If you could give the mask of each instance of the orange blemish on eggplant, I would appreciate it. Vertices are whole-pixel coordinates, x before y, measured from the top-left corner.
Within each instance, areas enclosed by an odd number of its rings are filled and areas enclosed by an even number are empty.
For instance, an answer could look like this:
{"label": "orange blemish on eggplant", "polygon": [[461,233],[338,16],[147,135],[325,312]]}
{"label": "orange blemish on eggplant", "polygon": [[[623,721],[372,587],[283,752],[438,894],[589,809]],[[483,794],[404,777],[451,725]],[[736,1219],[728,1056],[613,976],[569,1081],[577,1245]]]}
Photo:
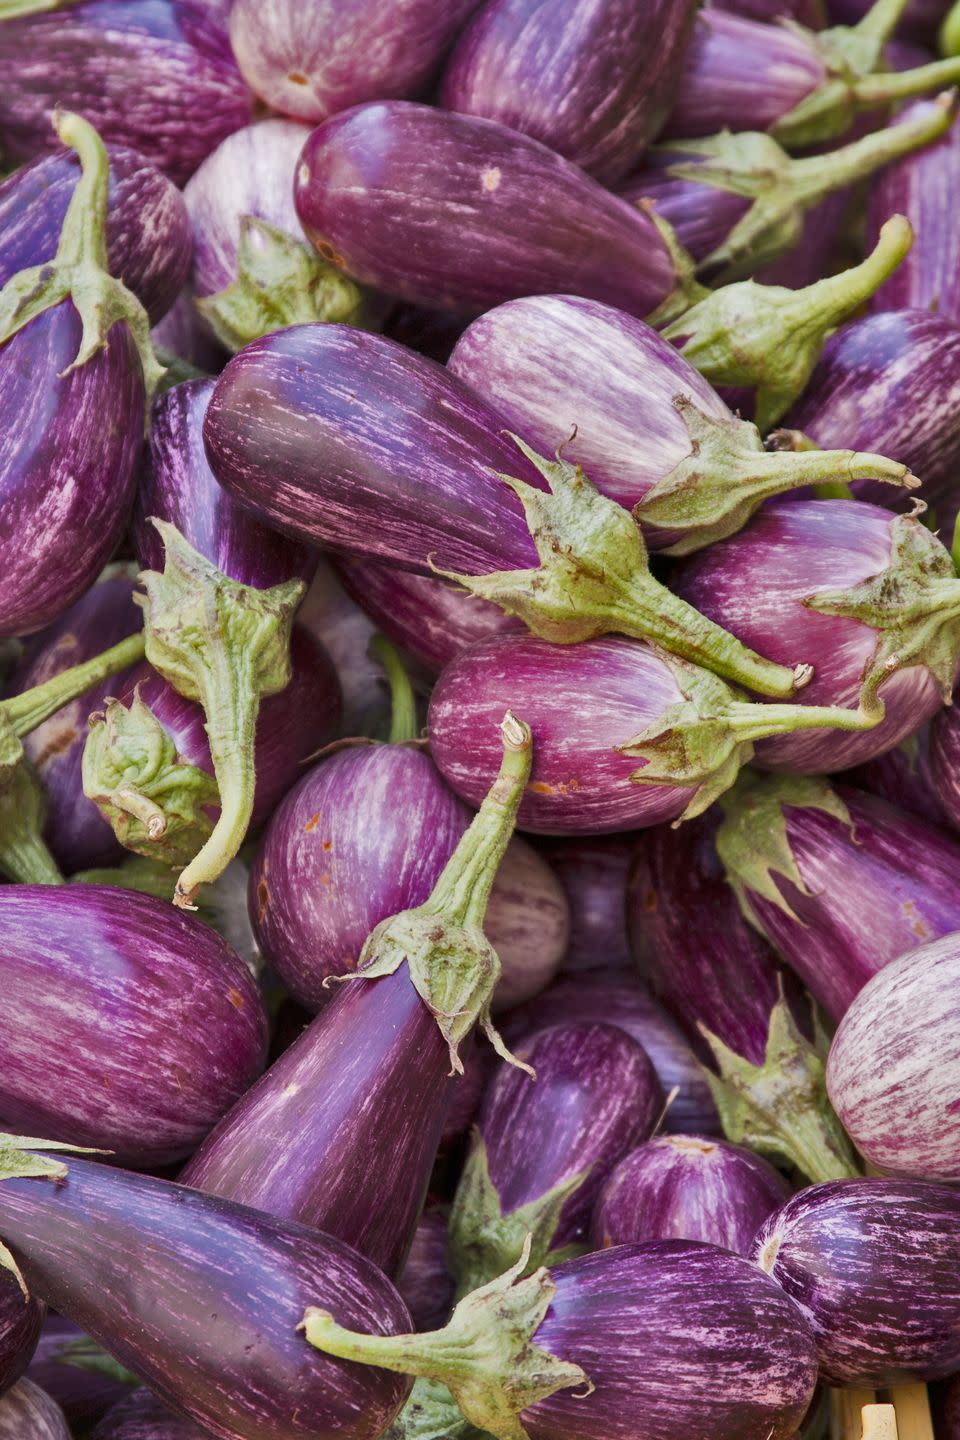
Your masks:
{"label": "orange blemish on eggplant", "polygon": [[307,833],[312,832],[318,825],[320,818],[320,812],[316,812],[308,821],[305,825],[303,830]]}
{"label": "orange blemish on eggplant", "polygon": [[270,893],[265,879],[261,877],[257,885],[258,917],[259,922],[263,922],[270,899]]}
{"label": "orange blemish on eggplant", "polygon": [[528,788],[532,791],[539,794],[550,795],[555,793],[555,787],[547,782],[538,781],[530,784]]}
{"label": "orange blemish on eggplant", "polygon": [[328,871],[323,871],[319,877],[319,882],[324,885],[328,886],[331,882],[331,878]]}
{"label": "orange blemish on eggplant", "polygon": [[245,1009],[245,1002],[244,998],[240,992],[234,988],[230,988],[227,993],[227,997],[230,1003],[237,1009],[241,1011]]}
{"label": "orange blemish on eggplant", "polygon": [[322,847],[323,851],[328,853],[332,850],[333,846],[333,842],[330,840],[326,840],[322,842]]}
{"label": "orange blemish on eggplant", "polygon": [[916,901],[909,899],[902,902],[901,908],[910,928],[915,936],[922,942],[933,938],[933,934],[927,922],[917,911]]}
{"label": "orange blemish on eggplant", "polygon": [[288,74],[288,80],[292,83],[305,86],[309,83],[308,78],[302,71],[293,71]]}

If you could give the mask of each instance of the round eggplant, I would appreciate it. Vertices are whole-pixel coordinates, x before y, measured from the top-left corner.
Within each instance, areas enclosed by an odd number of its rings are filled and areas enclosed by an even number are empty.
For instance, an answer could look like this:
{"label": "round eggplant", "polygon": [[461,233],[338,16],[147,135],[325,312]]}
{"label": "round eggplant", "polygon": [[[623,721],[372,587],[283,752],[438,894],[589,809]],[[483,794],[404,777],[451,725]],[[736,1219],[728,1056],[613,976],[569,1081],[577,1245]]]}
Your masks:
{"label": "round eggplant", "polygon": [[624,835],[557,841],[540,847],[564,887],[570,910],[570,938],[561,966],[563,973],[632,968],[632,961],[626,927],[627,878],[636,844],[635,837]]}
{"label": "round eggplant", "polygon": [[71,1440],[71,1434],[62,1411],[54,1400],[28,1379],[23,1378],[0,1399],[0,1440]]}
{"label": "round eggplant", "polygon": [[192,1421],[174,1413],[148,1389],[138,1389],[111,1408],[94,1431],[91,1440],[203,1440],[211,1432],[201,1428]]}
{"label": "round eggplant", "polygon": [[44,1315],[44,1307],[35,1297],[26,1296],[14,1275],[4,1270],[0,1274],[0,1395],[9,1390],[21,1377],[28,1365],[38,1342]]}

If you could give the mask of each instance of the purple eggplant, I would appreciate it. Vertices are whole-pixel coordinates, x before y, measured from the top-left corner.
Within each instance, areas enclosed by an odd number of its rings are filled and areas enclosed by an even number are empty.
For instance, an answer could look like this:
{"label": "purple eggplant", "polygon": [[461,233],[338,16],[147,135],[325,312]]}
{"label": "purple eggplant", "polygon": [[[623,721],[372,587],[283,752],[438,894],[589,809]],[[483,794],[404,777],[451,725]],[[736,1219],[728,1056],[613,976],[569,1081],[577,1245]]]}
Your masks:
{"label": "purple eggplant", "polygon": [[487,1091],[470,1152],[454,1200],[449,1223],[449,1260],[460,1296],[497,1277],[516,1262],[527,1243],[526,1265],[531,1269],[586,1239],[593,1205],[608,1174],[632,1146],[650,1137],[662,1113],[664,1095],[648,1055],[621,1028],[590,1023],[547,1028],[532,1036],[517,1053],[537,1072],[537,1085],[515,1068],[501,1069]]}
{"label": "purple eggplant", "polygon": [[62,1411],[55,1401],[30,1380],[23,1378],[0,1399],[0,1440],[71,1440],[71,1434]]}
{"label": "purple eggplant", "polygon": [[703,1241],[748,1257],[755,1234],[767,1217],[781,1208],[792,1193],[784,1178],[770,1164],[744,1148],[696,1136],[674,1135],[651,1139],[624,1158],[608,1177],[593,1211],[591,1238],[597,1248],[673,1239]]}
{"label": "purple eggplant", "polygon": [[[110,168],[106,238],[109,270],[140,300],[154,325],[169,311],[188,276],[191,247],[190,223],[182,196],[172,183],[134,151],[112,144],[108,149]],[[20,168],[0,186],[0,286],[21,269],[54,258],[63,221],[80,173],[76,155],[61,148]]]}
{"label": "purple eggplant", "polygon": [[821,0],[708,0],[707,6],[709,10],[728,12],[755,20],[776,22],[783,19],[796,21],[812,30],[823,29],[827,22],[826,9]]}
{"label": "purple eggplant", "polygon": [[568,899],[570,914],[570,937],[561,967],[563,973],[631,968],[632,962],[626,927],[627,880],[636,842],[634,837],[625,835],[561,841],[540,847],[560,879]]}
{"label": "purple eggplant", "polygon": [[805,773],[841,770],[866,762],[906,738],[950,700],[960,660],[960,585],[948,550],[918,519],[847,499],[797,502],[779,501],[765,506],[744,531],[688,560],[673,580],[680,595],[758,651],[780,659],[799,652],[815,657],[815,676],[799,697],[799,704],[880,706],[884,717],[873,729],[840,737],[827,731],[795,733],[758,744],[756,763],[763,768]]}
{"label": "purple eggplant", "polygon": [[446,1267],[448,1210],[428,1207],[423,1213],[417,1226],[409,1252],[396,1284],[418,1331],[440,1328],[448,1318],[454,1302],[454,1283]]}
{"label": "purple eggplant", "polygon": [[944,1378],[960,1368],[960,1192],[954,1187],[924,1181],[865,1180],[826,1183],[803,1190],[764,1223],[754,1240],[753,1259],[779,1283],[804,1314],[815,1336],[822,1380],[836,1385],[872,1388]]}
{"label": "purple eggplant", "polygon": [[[949,801],[941,796],[933,777],[930,756],[930,736],[935,726],[921,728],[900,745],[864,765],[845,774],[844,781],[875,795],[929,825],[950,828]],[[953,716],[955,710],[950,706],[941,708],[935,720],[936,729],[941,730],[943,720]]]}
{"label": "purple eggplant", "polygon": [[26,1369],[38,1341],[45,1309],[34,1297],[26,1296],[14,1275],[5,1271],[0,1276],[0,1395],[14,1385]]}
{"label": "purple eggplant", "polygon": [[134,148],[180,185],[224,137],[249,122],[252,99],[237,68],[222,21],[198,0],[79,0],[53,12],[4,21],[0,33],[0,131],[6,156],[19,162],[51,148],[50,117],[55,105],[81,112],[107,141]]}
{"label": "purple eggplant", "polygon": [[926,788],[932,795],[941,812],[941,816],[952,829],[960,831],[960,723],[953,705],[939,712],[930,728],[929,741],[923,764],[923,780]]}
{"label": "purple eggplant", "polygon": [[717,833],[717,850],[745,915],[766,937],[833,1019],[838,1022],[867,982],[885,966],[920,944],[960,929],[960,846],[949,837],[863,792],[804,776],[749,777],[724,802],[725,817]]}
{"label": "purple eggplant", "polygon": [[174,1410],[221,1440],[374,1440],[395,1415],[409,1387],[391,1377],[317,1358],[297,1330],[305,1306],[320,1300],[348,1319],[389,1334],[408,1322],[408,1312],[391,1285],[370,1262],[333,1237],[164,1181],[79,1159],[62,1162],[44,1154],[13,1153],[5,1161],[0,1191],[0,1230],[32,1291],[79,1324]]}
{"label": "purple eggplant", "polygon": [[336,669],[343,700],[342,731],[345,736],[383,736],[389,729],[390,698],[384,679],[383,667],[369,647],[377,631],[373,622],[345,591],[333,567],[326,558],[321,557],[313,580],[297,613],[297,623],[310,632],[330,655]]}
{"label": "purple eggplant", "polygon": [[0,955],[4,986],[19,1023],[8,1028],[3,1043],[0,1119],[7,1124],[106,1148],[137,1164],[161,1164],[187,1155],[260,1073],[266,1057],[266,1021],[260,996],[246,966],[212,929],[149,897],[106,887],[87,885],[55,889],[43,886],[0,886],[3,940]]}
{"label": "purple eggplant", "polygon": [[449,110],[495,120],[543,143],[607,185],[612,185],[632,168],[665,119],[677,89],[697,7],[688,0],[659,0],[639,7],[628,0],[570,0],[546,5],[539,0],[487,0],[461,35],[448,62],[441,89],[441,103]]}
{"label": "purple eggplant", "polygon": [[960,1009],[960,942],[955,934],[909,952],[885,968],[865,986],[846,1013],[832,1043],[827,1069],[827,1085],[832,1101],[848,1133],[868,1162],[881,1171],[909,1178],[960,1181],[960,1146],[955,1118],[960,1090],[960,1048],[956,1015]]}
{"label": "purple eggplant", "polygon": [[298,0],[233,0],[230,19],[230,38],[240,66],[252,89],[275,110],[314,123],[364,101],[417,95],[438,67],[445,53],[477,0],[449,0],[439,7],[428,0],[402,0],[386,9],[374,0],[356,0],[332,13],[322,7],[305,10]]}
{"label": "purple eggplant", "polygon": [[202,1429],[192,1421],[173,1412],[148,1390],[141,1387],[109,1409],[93,1433],[91,1440],[203,1440],[211,1434],[206,1428]]}
{"label": "purple eggplant", "polygon": [[134,1378],[103,1352],[93,1355],[94,1345],[73,1322],[54,1314],[48,1314],[25,1377],[55,1400],[70,1425],[82,1431],[129,1394]]}
{"label": "purple eggplant", "polygon": [[[939,26],[949,8],[950,0],[908,0],[897,22],[896,33],[898,37],[921,44],[930,44],[935,40]],[[828,0],[827,7],[829,18],[834,24],[857,24],[870,10],[875,0]]]}
{"label": "purple eggplant", "polygon": [[698,1434],[717,1440],[790,1440],[811,1401],[816,1381],[816,1358],[811,1333],[797,1306],[748,1261],[710,1245],[673,1241],[601,1251],[518,1280],[523,1260],[499,1279],[461,1302],[446,1329],[426,1335],[384,1338],[350,1333],[320,1308],[307,1312],[306,1337],[322,1351],[447,1382],[467,1418],[481,1429],[538,1440],[609,1440],[613,1435],[648,1440],[687,1440]]}

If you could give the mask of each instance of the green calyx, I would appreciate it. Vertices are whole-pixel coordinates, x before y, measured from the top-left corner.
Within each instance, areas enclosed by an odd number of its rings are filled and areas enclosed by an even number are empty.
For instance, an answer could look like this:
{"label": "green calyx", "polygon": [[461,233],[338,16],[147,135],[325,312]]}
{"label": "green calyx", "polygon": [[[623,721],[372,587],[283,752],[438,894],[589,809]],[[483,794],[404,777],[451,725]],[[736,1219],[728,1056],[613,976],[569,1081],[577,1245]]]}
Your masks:
{"label": "green calyx", "polygon": [[802,1033],[782,996],[771,1012],[763,1064],[753,1065],[703,1026],[699,1027],[713,1054],[718,1073],[703,1067],[727,1138],[797,1167],[812,1183],[856,1177],[861,1174],[852,1145],[826,1094],[824,1055]]}
{"label": "green calyx", "polygon": [[697,269],[724,283],[745,277],[800,244],[805,212],[827,195],[860,181],[891,161],[933,142],[951,126],[956,110],[956,93],[951,92],[938,96],[928,114],[894,124],[829,153],[791,159],[772,136],[757,132],[724,133],[708,138],[679,141],[659,147],[662,153],[679,152],[701,158],[670,165],[667,175],[739,195],[753,202],[743,217],[736,223],[720,246],[704,258]]}
{"label": "green calyx", "polygon": [[[103,1154],[107,1152],[61,1142],[0,1132],[0,1181],[22,1178],[47,1178],[58,1182],[68,1176],[68,1165],[49,1152],[62,1152],[78,1154]],[[14,1275],[24,1295],[30,1298],[26,1283],[11,1251],[0,1241],[0,1268]]]}
{"label": "green calyx", "polygon": [[654,226],[673,265],[675,279],[673,288],[657,308],[644,318],[648,324],[658,329],[668,324],[707,297],[711,292],[696,277],[696,263],[693,257],[681,244],[674,228],[666,218],[658,212],[656,204],[653,200],[642,198],[636,204],[636,208],[642,211]]}
{"label": "green calyx", "polygon": [[235,352],[256,338],[293,324],[323,321],[361,325],[366,301],[365,292],[337,267],[323,260],[309,244],[253,215],[241,216],[235,281],[217,294],[194,302],[223,345]]}
{"label": "green calyx", "polygon": [[873,454],[806,447],[798,450],[766,450],[756,425],[734,418],[716,418],[700,410],[686,395],[676,395],[673,402],[684,421],[690,437],[691,453],[649,491],[632,511],[641,528],[679,534],[661,553],[676,556],[687,555],[741,530],[765,499],[804,486],[836,483],[836,477],[880,479],[912,490],[920,483],[905,466]]}
{"label": "green calyx", "polygon": [[379,662],[385,672],[390,692],[390,725],[387,742],[391,744],[405,744],[417,739],[420,728],[417,717],[416,697],[408,674],[397,650],[383,635],[377,634],[371,639],[368,649],[372,657]]}
{"label": "green calyx", "polygon": [[132,855],[118,866],[94,868],[73,874],[70,878],[70,883],[104,885],[114,888],[134,890],[158,899],[168,899],[171,881],[171,868],[169,864],[139,855]]}
{"label": "green calyx", "polygon": [[415,1382],[407,1402],[393,1423],[381,1436],[379,1440],[484,1440],[483,1433],[466,1420],[448,1388],[441,1383],[420,1377]]}
{"label": "green calyx", "polygon": [[181,695],[202,704],[222,811],[209,837],[179,875],[173,901],[182,908],[192,908],[197,888],[219,876],[242,845],[252,813],[255,787],[254,741],[261,698],[283,691],[290,679],[290,638],[293,619],[306,587],[302,581],[289,581],[264,591],[231,580],[194,549],[171,523],[153,519],[166,547],[164,572],[144,571],[139,577],[145,593],[134,597],[144,610],[147,660]]}
{"label": "green calyx", "polygon": [[0,21],[26,17],[34,14],[51,12],[60,9],[65,8],[68,4],[75,3],[75,0],[0,0]]}
{"label": "green calyx", "polygon": [[938,44],[941,54],[947,57],[955,57],[960,55],[960,0],[954,0],[941,25],[938,37]]}
{"label": "green calyx", "polygon": [[30,762],[25,758],[0,778],[0,872],[16,883],[62,885],[64,881],[54,858],[42,837],[47,808],[43,787]]}
{"label": "green calyx", "polygon": [[343,984],[361,982],[394,973],[405,961],[413,985],[436,1021],[449,1049],[452,1073],[464,1073],[458,1045],[478,1022],[499,1056],[532,1074],[530,1067],[510,1054],[491,1020],[491,1000],[502,969],[499,957],[482,930],[493,882],[511,837],[532,764],[532,739],[530,729],[508,711],[500,725],[503,753],[499,774],[472,822],[449,859],[426,902],[384,920],[370,933],[361,951],[355,973],[329,978]]}
{"label": "green calyx", "polygon": [[436,1332],[395,1336],[364,1335],[342,1329],[328,1312],[313,1307],[307,1310],[301,1326],[309,1343],[324,1353],[402,1373],[425,1377],[446,1385],[467,1421],[498,1440],[530,1440],[520,1418],[523,1411],[561,1389],[584,1386],[585,1398],[594,1387],[581,1367],[560,1359],[535,1344],[535,1337],[557,1289],[547,1269],[541,1268],[522,1279],[529,1259],[526,1246],[514,1267],[460,1301],[446,1327]]}
{"label": "green calyx", "polygon": [[169,734],[141,698],[138,686],[130,706],[108,697],[104,711],[90,717],[90,729],[83,752],[82,775],[84,794],[93,802],[125,848],[152,859],[165,860],[169,866],[185,865],[207,841],[214,827],[207,809],[219,805],[219,794],[214,777],[181,759]]}
{"label": "green calyx", "polygon": [[[764,434],[780,420],[805,387],[829,335],[886,281],[909,251],[914,235],[908,220],[898,214],[884,223],[874,251],[859,265],[799,290],[742,281],[714,292],[664,330],[664,334],[714,386],[754,387],[756,393],[756,425]],[[907,469],[884,460],[881,478],[906,484]],[[871,461],[878,457],[855,456],[854,461]]]}
{"label": "green calyx", "polygon": [[565,1179],[534,1200],[504,1215],[499,1194],[490,1177],[486,1146],[480,1133],[475,1129],[470,1153],[457,1188],[449,1220],[447,1264],[455,1283],[458,1300],[516,1264],[526,1245],[528,1252],[527,1271],[547,1263],[562,1211],[567,1199],[576,1192],[587,1178],[589,1167]]}
{"label": "green calyx", "polygon": [[70,298],[83,322],[80,349],[65,374],[84,365],[91,357],[106,346],[111,328],[120,321],[126,323],[136,344],[142,365],[147,408],[163,372],[152,348],[149,319],[139,300],[108,272],[106,238],[108,203],[109,158],[97,131],[79,115],[57,111],[53,120],[60,141],[77,152],[82,170],[67,210],[56,254],[52,262],[20,271],[0,290],[0,344],[6,342],[39,315]]}
{"label": "green calyx", "polygon": [[533,633],[556,644],[574,644],[609,632],[640,638],[766,696],[785,697],[809,680],[813,670],[800,662],[793,669],[765,660],[682,600],[653,577],[642,532],[629,512],[597,490],[580,468],[558,457],[553,463],[543,459],[514,434],[513,441],[549,484],[548,494],[515,477],[499,475],[520,499],[541,564],[534,569],[501,571],[479,576],[437,571],[469,591],[522,619]]}

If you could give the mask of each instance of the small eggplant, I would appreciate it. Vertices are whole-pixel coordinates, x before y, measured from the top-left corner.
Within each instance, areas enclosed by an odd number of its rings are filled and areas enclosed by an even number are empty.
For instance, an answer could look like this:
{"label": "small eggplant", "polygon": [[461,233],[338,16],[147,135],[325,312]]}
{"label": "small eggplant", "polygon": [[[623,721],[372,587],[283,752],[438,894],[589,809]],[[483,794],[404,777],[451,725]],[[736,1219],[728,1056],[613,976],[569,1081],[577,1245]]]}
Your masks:
{"label": "small eggplant", "polygon": [[73,1322],[54,1314],[48,1314],[32,1359],[24,1376],[55,1400],[70,1425],[82,1432],[129,1393],[135,1378],[104,1353],[93,1354],[95,1346]]}
{"label": "small eggplant", "polygon": [[408,1312],[392,1286],[371,1263],[333,1237],[164,1181],[88,1161],[17,1150],[8,1136],[0,1185],[0,1232],[29,1289],[79,1324],[174,1410],[222,1440],[376,1440],[402,1404],[409,1386],[389,1376],[317,1359],[296,1329],[306,1306],[319,1298],[347,1320],[390,1333],[408,1323]]}
{"label": "small eggplant", "polygon": [[454,1284],[446,1266],[448,1210],[429,1206],[420,1217],[409,1252],[396,1284],[418,1330],[429,1330],[441,1327],[449,1317],[454,1301]]}
{"label": "small eggplant", "polygon": [[23,1378],[0,1399],[0,1440],[71,1440],[71,1434],[62,1411],[54,1400],[28,1379]]}
{"label": "small eggplant", "polygon": [[17,163],[51,148],[50,117],[55,105],[80,111],[108,142],[133,147],[180,185],[225,136],[249,122],[252,99],[236,66],[222,19],[197,0],[77,0],[51,13],[39,13],[2,21],[0,33],[0,126],[5,154]]}
{"label": "small eggplant", "polygon": [[544,5],[537,0],[487,0],[461,35],[447,63],[441,89],[441,103],[449,110],[495,120],[539,141],[610,186],[635,165],[649,142],[660,130],[676,92],[697,6],[689,0],[658,0],[639,6],[629,0],[573,0]]}
{"label": "small eggplant", "polygon": [[191,1421],[173,1412],[148,1390],[141,1387],[112,1407],[93,1432],[90,1440],[203,1440],[211,1434],[206,1428],[202,1429]]}
{"label": "small eggplant", "polygon": [[776,22],[783,20],[796,21],[814,31],[824,28],[827,23],[826,9],[822,0],[708,0],[707,8],[744,16],[753,20]]}
{"label": "small eggplant", "polygon": [[960,721],[952,705],[937,714],[930,728],[929,740],[922,769],[924,786],[940,810],[941,820],[954,830],[960,830]]}
{"label": "small eggplant", "polygon": [[9,1390],[23,1374],[37,1345],[44,1314],[44,1307],[36,1298],[24,1295],[22,1288],[12,1274],[0,1272],[0,1395]]}
{"label": "small eggplant", "polygon": [[147,896],[86,884],[56,889],[43,886],[0,886],[0,967],[4,990],[19,1023],[6,1028],[1,1045],[0,1121],[115,1151],[121,1159],[144,1165],[160,1165],[188,1154],[261,1072],[266,1057],[267,1027],[260,994],[243,962],[212,929]]}
{"label": "small eggplant", "polygon": [[648,1055],[621,1028],[588,1023],[547,1028],[536,1033],[517,1052],[537,1073],[536,1085],[514,1068],[502,1068],[488,1089],[450,1214],[448,1259],[460,1297],[513,1267],[526,1245],[526,1269],[546,1263],[551,1252],[559,1258],[585,1241],[593,1205],[607,1175],[632,1146],[650,1137],[662,1113],[664,1096]]}
{"label": "small eggplant", "polygon": [[626,927],[627,880],[636,843],[635,837],[617,835],[560,841],[539,847],[564,887],[570,909],[570,936],[560,969],[565,973],[632,968],[632,961]]}
{"label": "small eggplant", "polygon": [[960,1192],[953,1186],[925,1182],[871,1179],[825,1183],[803,1190],[763,1224],[754,1241],[753,1260],[779,1283],[803,1313],[815,1336],[822,1380],[845,1387],[873,1388],[944,1378],[960,1368]]}
{"label": "small eggplant", "polygon": [[749,1257],[754,1236],[763,1222],[786,1202],[792,1192],[783,1176],[762,1158],[740,1147],[696,1136],[674,1135],[651,1139],[624,1158],[608,1177],[593,1211],[591,1238],[595,1248],[673,1239],[700,1241]]}

